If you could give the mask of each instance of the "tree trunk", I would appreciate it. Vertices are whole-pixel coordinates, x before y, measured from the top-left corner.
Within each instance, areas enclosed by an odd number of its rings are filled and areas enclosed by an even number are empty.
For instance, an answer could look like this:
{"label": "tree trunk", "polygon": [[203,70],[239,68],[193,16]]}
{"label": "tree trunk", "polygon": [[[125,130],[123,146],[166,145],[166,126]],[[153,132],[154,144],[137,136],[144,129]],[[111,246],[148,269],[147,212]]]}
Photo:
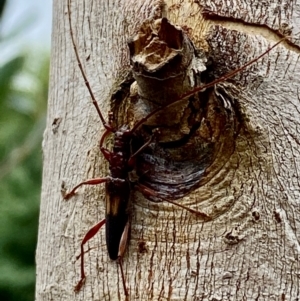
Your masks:
{"label": "tree trunk", "polygon": [[[158,195],[143,195],[136,184],[131,196],[131,236],[123,261],[125,280],[130,300],[295,300],[300,294],[299,238],[300,234],[299,177],[300,76],[299,57],[299,40],[282,43],[250,67],[212,89],[203,91],[211,110],[199,121],[200,125],[192,139],[192,147],[182,149],[181,154],[176,153],[173,157],[199,153],[199,159],[187,158],[196,165],[201,161],[202,169],[189,187],[179,184],[173,190],[169,182],[179,175],[186,184],[190,165],[175,175],[175,170],[160,172],[158,164],[150,165],[145,154],[139,157],[137,166],[138,182],[154,190]],[[131,96],[137,90],[142,99],[162,98],[168,103],[199,84],[202,79],[196,74],[203,71],[208,78],[217,78],[258,56],[283,35],[299,32],[299,1],[265,1],[252,3],[220,1],[144,1],[71,1],[71,14],[74,36],[82,63],[91,87],[105,116],[112,110],[118,125],[134,122],[147,114],[147,108],[141,117],[139,100],[129,109],[115,99],[118,93],[130,90]],[[36,300],[126,300],[119,267],[107,256],[104,228],[84,248],[94,248],[85,255],[86,282],[78,294],[72,290],[80,278],[80,261],[75,258],[80,252],[80,243],[88,229],[105,217],[105,194],[104,185],[80,188],[75,196],[68,201],[63,200],[61,190],[69,189],[85,179],[108,175],[108,164],[99,149],[99,142],[104,130],[84,84],[72,46],[68,18],[67,1],[55,1],[54,6],[51,74],[47,125],[43,142],[44,164],[42,196],[37,254],[37,275]],[[153,84],[145,74],[134,68],[140,64],[145,46],[142,40],[148,33],[140,31],[143,23],[150,32],[162,17],[167,19],[165,35],[173,43],[175,34],[191,40],[197,51],[197,62],[191,67],[173,66],[183,77],[181,86],[168,74],[170,81]],[[178,133],[185,133],[181,117],[179,131],[163,127],[153,145],[163,145],[166,139],[178,139]],[[163,196],[203,213],[199,216],[166,202],[157,201]],[[134,66],[133,72],[138,84],[124,81],[124,75],[131,70],[130,59]],[[156,115],[145,124],[150,127],[161,121]],[[151,111],[156,106],[146,102],[142,104]],[[164,179],[167,184],[154,184],[155,179]],[[179,107],[183,111],[184,103],[176,103]],[[166,66],[174,64],[173,56]],[[165,114],[173,112],[168,105]],[[130,58],[127,44],[130,38]],[[151,24],[147,27],[144,22],[148,19]],[[206,143],[197,144],[200,138]]]}

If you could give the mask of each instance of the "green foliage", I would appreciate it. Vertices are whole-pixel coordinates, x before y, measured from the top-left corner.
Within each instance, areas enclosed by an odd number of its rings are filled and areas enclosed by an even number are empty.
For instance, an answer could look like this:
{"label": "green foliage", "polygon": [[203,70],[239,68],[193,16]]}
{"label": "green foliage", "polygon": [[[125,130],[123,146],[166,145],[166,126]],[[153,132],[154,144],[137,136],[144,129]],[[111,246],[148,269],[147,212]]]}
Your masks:
{"label": "green foliage", "polygon": [[35,271],[35,252],[37,237],[38,216],[41,181],[42,152],[41,148],[42,134],[45,127],[45,118],[48,83],[49,63],[48,55],[42,53],[33,57],[20,55],[5,63],[0,69],[0,183],[0,300],[11,301],[15,300],[22,301],[34,301]]}

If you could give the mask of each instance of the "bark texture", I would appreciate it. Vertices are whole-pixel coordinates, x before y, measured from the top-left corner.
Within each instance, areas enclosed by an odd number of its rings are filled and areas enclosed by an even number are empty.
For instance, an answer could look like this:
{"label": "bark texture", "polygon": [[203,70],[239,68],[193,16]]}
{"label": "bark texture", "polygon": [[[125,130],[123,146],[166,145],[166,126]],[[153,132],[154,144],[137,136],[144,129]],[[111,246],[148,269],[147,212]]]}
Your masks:
{"label": "bark texture", "polygon": [[[183,204],[206,214],[210,219],[198,217],[166,202],[151,202],[137,189],[133,190],[131,198],[131,237],[123,262],[130,300],[296,300],[300,294],[300,244],[300,179],[299,175],[300,159],[300,95],[299,39],[292,39],[290,43],[283,43],[256,63],[226,82],[197,95],[197,102],[207,98],[207,109],[223,104],[224,114],[217,114],[212,110],[191,120],[185,101],[167,109],[163,118],[155,116],[146,122],[149,129],[171,114],[175,124],[166,121],[156,142],[149,152],[161,160],[171,157],[174,164],[163,174],[159,168],[162,164],[153,164],[147,153],[139,158],[140,162],[137,172],[143,184]],[[73,0],[71,4],[74,35],[82,62],[91,86],[105,115],[112,109],[118,126],[124,123],[131,125],[157,106],[151,99],[162,99],[164,103],[201,84],[204,78],[194,75],[203,71],[210,78],[216,78],[244,64],[261,53],[285,34],[294,35],[300,30],[300,0],[290,1],[179,1],[171,0],[163,1],[79,1]],[[72,291],[80,276],[80,267],[75,255],[79,254],[81,240],[89,228],[104,217],[104,186],[82,187],[76,196],[67,202],[62,199],[61,190],[69,189],[84,179],[108,175],[107,164],[98,147],[104,129],[92,104],[78,67],[71,42],[67,11],[67,1],[55,0],[54,5],[51,74],[47,125],[43,142],[44,166],[39,237],[37,251],[37,277],[36,300],[125,300],[121,276],[116,263],[109,260],[106,249],[104,229],[86,247],[94,248],[85,257],[86,283],[77,295]],[[146,19],[161,20],[162,16],[178,27],[197,50],[197,62],[186,67],[185,62],[178,64],[178,68],[187,71],[181,79],[182,91],[173,80],[163,85],[157,83],[157,76],[150,84],[140,72],[135,75],[137,84],[130,75],[130,60],[135,67],[145,60],[133,56],[139,48],[149,58],[155,51],[146,52],[140,40],[135,39]],[[190,131],[190,123],[199,118],[199,129],[189,137],[192,147],[183,148],[177,153],[163,147],[166,139],[179,140]],[[191,167],[200,162],[198,168],[204,170],[188,189],[170,189],[169,179],[189,178]],[[200,157],[175,174],[175,165],[183,162],[182,156],[188,157],[192,151]],[[156,57],[154,67],[146,64],[151,73],[161,70],[162,63]],[[174,54],[165,50],[163,62],[173,60]],[[150,133],[139,130],[138,134],[144,139]],[[168,27],[174,38],[181,34]],[[233,126],[229,121],[233,118],[239,121]],[[156,180],[166,182],[166,185],[157,184]],[[131,42],[130,53],[127,44],[128,38]],[[176,38],[172,49],[179,45]],[[207,146],[202,149],[204,138]]]}

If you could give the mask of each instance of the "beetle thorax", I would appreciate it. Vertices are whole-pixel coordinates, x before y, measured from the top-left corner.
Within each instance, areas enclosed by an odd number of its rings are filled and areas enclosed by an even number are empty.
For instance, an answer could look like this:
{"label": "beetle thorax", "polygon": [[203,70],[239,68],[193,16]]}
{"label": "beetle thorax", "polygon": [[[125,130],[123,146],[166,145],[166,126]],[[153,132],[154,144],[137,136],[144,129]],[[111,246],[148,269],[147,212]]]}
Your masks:
{"label": "beetle thorax", "polygon": [[121,152],[123,153],[125,157],[129,158],[130,153],[130,149],[131,131],[130,132],[129,128],[127,125],[123,125],[122,127],[115,132],[114,141],[113,151],[114,153]]}

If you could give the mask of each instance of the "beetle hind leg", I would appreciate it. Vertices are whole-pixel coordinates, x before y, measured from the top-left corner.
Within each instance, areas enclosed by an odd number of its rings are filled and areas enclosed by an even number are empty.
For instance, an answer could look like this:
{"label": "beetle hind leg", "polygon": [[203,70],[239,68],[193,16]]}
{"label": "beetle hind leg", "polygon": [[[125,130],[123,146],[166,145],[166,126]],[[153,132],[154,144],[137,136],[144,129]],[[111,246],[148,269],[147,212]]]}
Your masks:
{"label": "beetle hind leg", "polygon": [[151,196],[156,197],[164,201],[179,207],[190,212],[191,213],[203,218],[203,219],[207,220],[211,220],[211,217],[205,213],[203,212],[192,209],[179,203],[169,199],[161,197],[157,192],[150,188],[140,184],[137,185],[137,190],[141,192],[144,196]]}
{"label": "beetle hind leg", "polygon": [[130,224],[128,221],[125,226],[124,230],[122,234],[119,246],[118,257],[117,261],[120,268],[122,279],[123,286],[124,290],[125,296],[128,297],[128,291],[126,285],[125,277],[123,268],[122,261],[126,248],[128,240],[129,234]]}
{"label": "beetle hind leg", "polygon": [[83,239],[81,243],[81,252],[79,256],[81,259],[81,278],[79,282],[77,284],[74,289],[75,292],[78,292],[81,288],[85,282],[85,278],[86,278],[84,270],[84,256],[85,252],[84,250],[84,246],[90,239],[94,237],[104,224],[105,224],[106,220],[104,220],[106,219],[102,220],[90,229],[86,234]]}

